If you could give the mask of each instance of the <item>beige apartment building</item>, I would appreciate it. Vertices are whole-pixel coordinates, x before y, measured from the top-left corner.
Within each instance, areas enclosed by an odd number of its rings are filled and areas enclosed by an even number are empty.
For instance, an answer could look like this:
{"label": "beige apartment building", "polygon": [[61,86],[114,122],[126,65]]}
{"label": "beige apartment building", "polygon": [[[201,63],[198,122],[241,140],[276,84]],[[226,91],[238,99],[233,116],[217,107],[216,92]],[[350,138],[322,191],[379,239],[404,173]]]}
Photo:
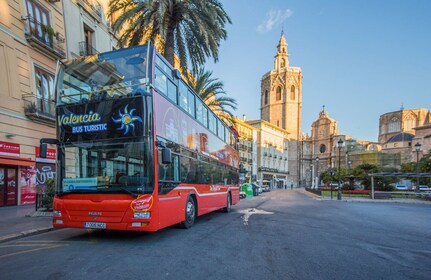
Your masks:
{"label": "beige apartment building", "polygon": [[60,1],[43,1],[31,0],[17,1],[7,0],[0,3],[0,206],[31,204],[35,203],[36,185],[43,189],[46,179],[55,177],[55,149],[49,149],[48,159],[38,159],[37,150],[41,138],[55,138],[55,106],[53,93],[54,79],[57,60],[65,57],[65,29],[63,19],[63,9]]}
{"label": "beige apartment building", "polygon": [[264,120],[254,120],[246,122],[257,130],[257,139],[256,143],[257,147],[257,181],[259,185],[269,185],[272,189],[289,187],[296,184],[292,179],[288,178],[290,172],[289,167],[288,155],[289,147],[289,133],[285,130],[278,127]]}
{"label": "beige apartment building", "polygon": [[248,183],[256,182],[257,180],[257,130],[252,126],[247,123],[244,116],[244,119],[235,118],[234,122],[235,128],[239,135],[239,146],[240,162],[243,166],[247,172],[244,176],[244,178],[240,178],[241,182]]}

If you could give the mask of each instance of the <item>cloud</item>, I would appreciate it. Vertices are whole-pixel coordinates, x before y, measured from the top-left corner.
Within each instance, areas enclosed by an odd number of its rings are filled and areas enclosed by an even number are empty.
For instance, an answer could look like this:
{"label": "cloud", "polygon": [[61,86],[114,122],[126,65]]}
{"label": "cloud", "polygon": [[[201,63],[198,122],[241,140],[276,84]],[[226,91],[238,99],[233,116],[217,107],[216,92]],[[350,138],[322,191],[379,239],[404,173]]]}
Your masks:
{"label": "cloud", "polygon": [[288,9],[284,10],[272,10],[268,12],[267,17],[261,24],[257,26],[257,30],[259,33],[263,33],[268,32],[272,30],[274,26],[278,26],[284,23],[285,20],[293,14],[292,10]]}

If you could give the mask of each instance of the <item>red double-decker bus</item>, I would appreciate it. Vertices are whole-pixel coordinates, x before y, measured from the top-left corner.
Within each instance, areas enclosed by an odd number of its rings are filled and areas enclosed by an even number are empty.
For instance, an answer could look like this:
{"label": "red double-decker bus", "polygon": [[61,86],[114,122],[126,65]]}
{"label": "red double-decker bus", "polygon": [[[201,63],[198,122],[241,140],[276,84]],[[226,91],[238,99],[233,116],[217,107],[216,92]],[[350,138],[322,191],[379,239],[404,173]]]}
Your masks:
{"label": "red double-decker bus", "polygon": [[41,139],[41,155],[46,149],[46,143],[57,145],[58,164],[56,189],[54,204],[53,226],[57,228],[89,228],[119,230],[154,231],[176,224],[189,228],[194,224],[196,217],[220,209],[229,212],[232,206],[239,201],[239,156],[236,148],[237,138],[230,128],[215,115],[182,79],[178,70],[173,69],[152,45],[145,45],[59,62],[56,77],[57,123],[57,139]]}

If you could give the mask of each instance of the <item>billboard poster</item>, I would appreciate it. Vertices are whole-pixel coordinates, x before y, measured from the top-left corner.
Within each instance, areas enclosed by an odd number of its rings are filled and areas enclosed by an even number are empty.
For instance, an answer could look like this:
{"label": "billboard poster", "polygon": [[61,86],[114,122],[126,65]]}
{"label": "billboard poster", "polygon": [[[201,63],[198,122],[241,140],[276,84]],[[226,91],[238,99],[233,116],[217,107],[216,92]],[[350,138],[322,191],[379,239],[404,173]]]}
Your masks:
{"label": "billboard poster", "polygon": [[62,142],[87,141],[105,139],[112,139],[142,136],[144,131],[144,126],[147,122],[143,112],[144,102],[143,97],[132,97],[134,98],[113,99],[100,102],[90,102],[76,105],[57,107],[57,124],[59,127],[59,137]]}
{"label": "billboard poster", "polygon": [[31,204],[35,204],[36,196],[36,171],[34,167],[21,167],[20,172],[20,178],[21,200],[21,205]]}

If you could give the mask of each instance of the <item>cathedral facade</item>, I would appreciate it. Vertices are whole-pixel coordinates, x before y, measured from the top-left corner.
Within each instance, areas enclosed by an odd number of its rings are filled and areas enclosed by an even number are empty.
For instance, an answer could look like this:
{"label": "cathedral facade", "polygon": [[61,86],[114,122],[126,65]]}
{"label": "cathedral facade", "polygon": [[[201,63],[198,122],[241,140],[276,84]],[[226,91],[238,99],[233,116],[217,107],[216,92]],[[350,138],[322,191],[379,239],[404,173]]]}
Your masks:
{"label": "cathedral facade", "polygon": [[277,46],[277,53],[275,57],[273,69],[263,75],[261,82],[261,119],[287,132],[289,136],[288,141],[288,164],[289,168],[287,181],[294,185],[295,187],[299,185],[300,179],[300,146],[302,115],[302,68],[290,66],[286,40],[283,32]]}

